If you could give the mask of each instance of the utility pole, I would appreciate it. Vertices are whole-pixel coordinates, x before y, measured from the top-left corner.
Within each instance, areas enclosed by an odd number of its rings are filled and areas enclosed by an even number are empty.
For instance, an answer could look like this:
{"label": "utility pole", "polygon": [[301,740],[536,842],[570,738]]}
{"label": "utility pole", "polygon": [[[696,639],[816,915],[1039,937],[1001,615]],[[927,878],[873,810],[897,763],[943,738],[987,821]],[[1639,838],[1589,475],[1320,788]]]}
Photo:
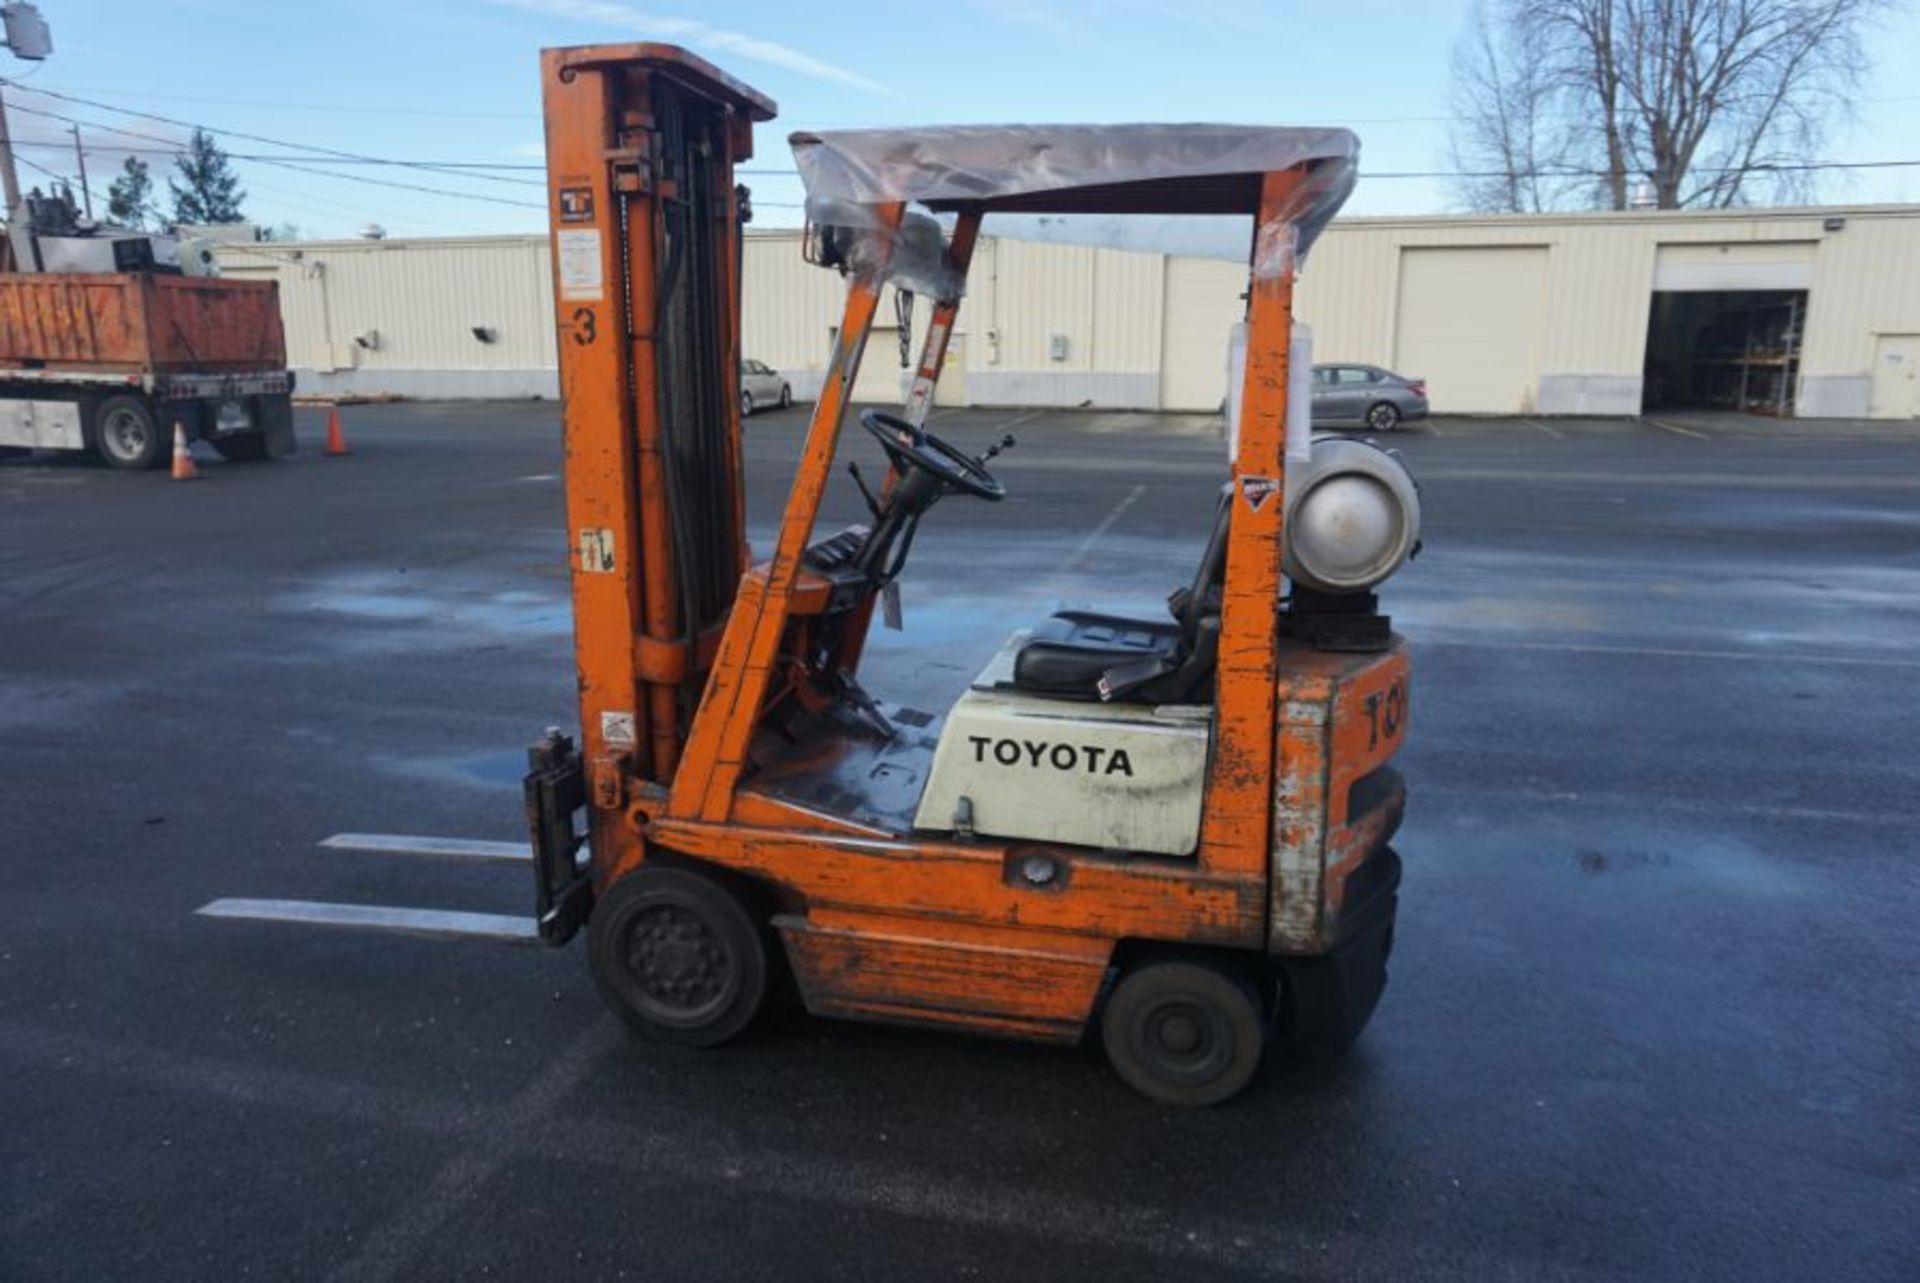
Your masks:
{"label": "utility pole", "polygon": [[84,211],[86,217],[91,221],[93,217],[90,191],[79,125],[75,124],[70,127],[73,136],[78,174],[82,187]]}
{"label": "utility pole", "polygon": [[[10,49],[15,57],[30,61],[43,61],[52,51],[51,35],[35,4],[23,2],[0,2],[0,42]],[[4,193],[5,207],[0,209],[0,219],[11,220],[20,200],[19,186],[11,142],[7,126],[4,97],[0,95],[0,190]]]}
{"label": "utility pole", "polygon": [[0,189],[4,195],[4,207],[0,209],[0,220],[10,220],[20,201],[20,194],[12,147],[7,123],[4,94],[0,92]]}

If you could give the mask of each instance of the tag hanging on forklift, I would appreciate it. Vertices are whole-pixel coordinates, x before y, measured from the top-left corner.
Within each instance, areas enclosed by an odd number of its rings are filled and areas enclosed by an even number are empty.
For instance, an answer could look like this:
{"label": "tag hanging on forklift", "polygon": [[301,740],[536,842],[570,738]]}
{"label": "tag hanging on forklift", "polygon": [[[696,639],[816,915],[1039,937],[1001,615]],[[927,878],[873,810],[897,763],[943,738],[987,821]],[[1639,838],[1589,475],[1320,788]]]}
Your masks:
{"label": "tag hanging on forklift", "polygon": [[899,584],[897,580],[889,580],[883,588],[881,594],[883,621],[885,627],[894,631],[903,631],[903,614]]}

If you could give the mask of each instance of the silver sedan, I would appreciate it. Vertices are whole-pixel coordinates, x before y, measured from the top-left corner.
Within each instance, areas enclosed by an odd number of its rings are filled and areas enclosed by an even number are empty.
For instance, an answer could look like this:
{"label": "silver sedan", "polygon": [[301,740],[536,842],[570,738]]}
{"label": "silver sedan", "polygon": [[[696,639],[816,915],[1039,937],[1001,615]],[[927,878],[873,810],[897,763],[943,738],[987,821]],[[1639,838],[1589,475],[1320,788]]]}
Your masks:
{"label": "silver sedan", "polygon": [[741,411],[743,417],[750,415],[757,409],[775,406],[784,409],[792,403],[791,387],[780,373],[762,362],[749,359],[741,362]]}
{"label": "silver sedan", "polygon": [[1426,384],[1423,379],[1410,379],[1375,366],[1354,364],[1314,365],[1311,417],[1314,426],[1362,426],[1375,431],[1391,431],[1404,420],[1423,418],[1429,413]]}

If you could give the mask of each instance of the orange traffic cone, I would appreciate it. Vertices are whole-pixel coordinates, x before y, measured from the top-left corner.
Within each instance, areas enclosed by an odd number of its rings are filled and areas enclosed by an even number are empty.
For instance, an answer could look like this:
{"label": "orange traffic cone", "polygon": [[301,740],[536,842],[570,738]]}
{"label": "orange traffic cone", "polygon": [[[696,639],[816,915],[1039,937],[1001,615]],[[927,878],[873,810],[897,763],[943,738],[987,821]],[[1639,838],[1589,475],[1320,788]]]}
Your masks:
{"label": "orange traffic cone", "polygon": [[200,475],[188,444],[182,422],[176,421],[174,428],[174,438],[171,473],[171,478],[177,481],[198,479]]}
{"label": "orange traffic cone", "polygon": [[329,405],[327,437],[323,453],[329,456],[348,456],[351,451],[344,437],[338,406]]}

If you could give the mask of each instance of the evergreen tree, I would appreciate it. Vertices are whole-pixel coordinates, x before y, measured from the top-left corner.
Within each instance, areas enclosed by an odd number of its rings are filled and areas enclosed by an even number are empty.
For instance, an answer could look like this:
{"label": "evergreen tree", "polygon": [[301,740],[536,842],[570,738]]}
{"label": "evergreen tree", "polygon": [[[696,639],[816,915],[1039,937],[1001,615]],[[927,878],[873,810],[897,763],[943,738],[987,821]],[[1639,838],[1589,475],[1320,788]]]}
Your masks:
{"label": "evergreen tree", "polygon": [[169,178],[175,224],[202,225],[244,221],[241,205],[246,196],[226,154],[205,131],[196,128],[185,151],[175,157],[175,175]]}
{"label": "evergreen tree", "polygon": [[137,230],[145,230],[157,214],[153,204],[153,183],[148,164],[134,155],[125,159],[122,172],[109,184],[107,218],[113,224]]}

